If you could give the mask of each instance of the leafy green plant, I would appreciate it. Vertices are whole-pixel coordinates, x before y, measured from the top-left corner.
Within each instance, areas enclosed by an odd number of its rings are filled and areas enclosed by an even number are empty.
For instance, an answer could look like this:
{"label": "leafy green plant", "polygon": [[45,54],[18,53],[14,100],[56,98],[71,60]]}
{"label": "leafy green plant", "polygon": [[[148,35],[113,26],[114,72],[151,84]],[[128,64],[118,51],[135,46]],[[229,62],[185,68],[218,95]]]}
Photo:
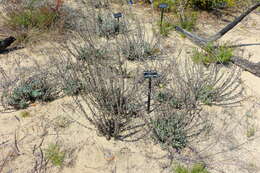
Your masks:
{"label": "leafy green plant", "polygon": [[235,5],[236,0],[191,0],[190,2],[192,7],[204,10],[211,10],[215,8],[224,8],[231,7]]}
{"label": "leafy green plant", "polygon": [[256,132],[256,128],[253,126],[249,127],[248,128],[246,134],[247,137],[249,138],[254,136]]}
{"label": "leafy green plant", "polygon": [[190,11],[186,11],[183,15],[179,15],[178,20],[177,26],[178,25],[182,28],[188,31],[191,31],[195,29],[195,27],[197,19],[197,13],[193,11],[192,12]]}
{"label": "leafy green plant", "polygon": [[173,115],[166,118],[160,118],[152,121],[153,133],[153,138],[157,141],[164,147],[170,146],[171,147],[177,150],[180,150],[186,147],[188,143],[188,137],[186,132],[182,125],[183,125],[183,118],[182,120],[183,115],[180,113],[175,112],[177,113]]}
{"label": "leafy green plant", "polygon": [[228,64],[226,63],[230,62],[231,58],[233,55],[233,49],[226,46],[226,45],[215,47],[211,44],[210,43],[207,47],[206,46],[204,51],[193,50],[192,60],[196,63],[202,63],[206,65],[210,64],[211,63],[215,63]]}
{"label": "leafy green plant", "polygon": [[35,28],[43,30],[50,28],[57,20],[59,15],[57,12],[47,7],[42,7],[38,9],[25,9],[20,11],[16,11],[10,12],[9,16],[6,22],[8,23],[6,24],[15,29],[23,28],[24,29],[28,29]]}
{"label": "leafy green plant", "polygon": [[55,166],[59,166],[60,168],[63,164],[65,157],[65,152],[61,151],[61,147],[57,144],[50,144],[46,150],[45,153],[46,160],[47,159]]}
{"label": "leafy green plant", "polygon": [[51,101],[55,98],[56,94],[56,93],[55,89],[50,86],[46,80],[46,78],[37,76],[33,76],[24,82],[21,82],[21,84],[12,90],[12,92],[8,95],[7,93],[6,97],[8,97],[8,104],[16,109],[24,109],[28,107],[30,103],[32,103],[36,101],[36,100],[45,101]]}
{"label": "leafy green plant", "polygon": [[22,118],[26,118],[31,116],[30,112],[26,111],[22,111],[21,113],[20,111],[20,115]]}
{"label": "leafy green plant", "polygon": [[209,172],[203,164],[197,163],[199,164],[195,164],[190,168],[186,167],[179,164],[175,169],[174,167],[174,173],[209,173]]}
{"label": "leafy green plant", "polygon": [[161,26],[160,22],[158,22],[158,24],[160,27],[160,34],[163,36],[167,37],[169,35],[170,31],[172,31],[174,28],[174,24],[170,22],[166,21],[163,21]]}

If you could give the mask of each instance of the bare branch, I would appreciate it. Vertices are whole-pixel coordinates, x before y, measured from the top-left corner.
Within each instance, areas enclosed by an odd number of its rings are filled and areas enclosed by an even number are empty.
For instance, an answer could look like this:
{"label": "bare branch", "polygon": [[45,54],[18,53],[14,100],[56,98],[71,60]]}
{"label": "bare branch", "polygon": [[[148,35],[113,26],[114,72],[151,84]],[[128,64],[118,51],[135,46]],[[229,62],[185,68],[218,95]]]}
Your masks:
{"label": "bare branch", "polygon": [[243,13],[232,22],[230,23],[217,33],[214,35],[210,37],[209,37],[208,41],[210,42],[215,41],[219,39],[229,31],[232,29],[240,22],[248,15],[253,11],[260,6],[260,2],[258,3],[257,3],[251,7],[246,11]]}
{"label": "bare branch", "polygon": [[243,58],[235,56],[234,55],[231,59],[232,62],[236,65],[249,72],[259,77],[260,77],[260,63],[253,63]]}

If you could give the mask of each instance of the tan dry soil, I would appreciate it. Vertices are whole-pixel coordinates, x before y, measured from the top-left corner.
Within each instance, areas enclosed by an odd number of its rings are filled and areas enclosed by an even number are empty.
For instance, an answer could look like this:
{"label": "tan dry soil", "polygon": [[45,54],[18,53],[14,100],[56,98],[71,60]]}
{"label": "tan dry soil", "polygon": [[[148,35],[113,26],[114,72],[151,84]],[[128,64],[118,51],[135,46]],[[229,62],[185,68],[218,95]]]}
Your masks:
{"label": "tan dry soil", "polygon": [[[149,173],[172,172],[170,167],[166,167],[170,160],[165,157],[166,152],[162,151],[159,145],[154,145],[152,141],[146,140],[141,140],[136,143],[115,141],[108,141],[102,137],[98,137],[95,131],[83,127],[73,120],[75,120],[90,127],[84,118],[69,110],[63,111],[63,107],[72,102],[72,98],[66,97],[47,104],[38,104],[27,109],[31,116],[26,118],[21,118],[21,111],[6,113],[1,113],[0,120],[0,161],[7,159],[5,162],[5,166],[1,173],[23,173],[33,171],[33,165],[41,160],[39,146],[42,142],[41,148],[44,150],[49,144],[57,142],[61,144],[66,152],[65,166],[61,168],[51,166],[47,171],[49,173],[61,172],[62,173]],[[215,107],[207,108],[212,112],[216,112],[216,116],[211,118],[216,122],[220,123],[214,128],[215,135],[213,134],[209,140],[203,141],[198,145],[194,144],[202,157],[215,169],[211,171],[217,173],[223,170],[228,173],[260,172],[260,134],[259,130],[260,116],[260,79],[247,72],[243,72],[242,77],[246,85],[248,99],[242,103],[241,107],[231,108],[226,109]],[[251,14],[246,21],[241,23],[231,32],[221,39],[225,41],[231,41],[235,43],[251,43],[260,42],[260,14]],[[7,55],[0,55],[0,64],[10,70],[16,54],[23,54],[32,56],[38,59],[44,59],[43,55],[39,56],[36,50],[41,49],[37,47],[32,49],[27,48],[11,52]],[[176,50],[183,48],[182,56],[188,55],[192,48],[184,49],[193,44],[186,39],[181,38],[176,32],[172,32],[170,36],[164,43]],[[244,55],[252,54],[250,60],[254,62],[259,62],[260,46],[244,47]],[[247,139],[246,132],[249,127],[254,127],[256,131],[253,137]],[[217,30],[214,25],[205,25],[200,28],[205,27],[213,33]],[[192,151],[188,150],[183,152],[192,157]],[[24,59],[23,64],[30,64],[29,59]],[[15,147],[15,133],[17,140],[17,147]],[[219,22],[218,26],[220,29],[223,24]],[[228,126],[223,125],[224,118]],[[142,12],[139,8],[137,14]],[[48,43],[43,47],[48,46]]]}

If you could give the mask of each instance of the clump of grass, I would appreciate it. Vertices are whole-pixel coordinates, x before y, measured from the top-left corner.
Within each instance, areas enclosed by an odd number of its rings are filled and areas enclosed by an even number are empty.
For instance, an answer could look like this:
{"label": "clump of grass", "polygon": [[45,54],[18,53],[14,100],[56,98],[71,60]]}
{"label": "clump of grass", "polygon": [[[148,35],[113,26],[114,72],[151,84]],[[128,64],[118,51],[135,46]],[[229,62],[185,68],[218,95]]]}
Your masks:
{"label": "clump of grass", "polygon": [[231,58],[233,55],[233,49],[226,46],[226,45],[215,47],[211,44],[210,44],[204,49],[206,50],[202,51],[194,50],[192,57],[192,60],[196,63],[202,63],[206,65],[213,63],[227,64],[230,62]]}
{"label": "clump of grass", "polygon": [[140,61],[157,58],[157,57],[160,52],[159,42],[158,38],[154,37],[153,39],[148,39],[145,35],[144,31],[141,31],[141,29],[135,34],[124,34],[120,42],[119,48],[122,53],[122,54],[127,60],[134,61]]}
{"label": "clump of grass", "polygon": [[199,163],[198,164],[194,164],[191,168],[186,167],[179,164],[175,169],[174,167],[174,173],[209,173],[209,172],[203,164]]}
{"label": "clump of grass", "polygon": [[253,126],[252,126],[248,128],[246,134],[247,137],[250,138],[254,136],[256,132],[256,128]]}
{"label": "clump of grass", "polygon": [[58,0],[56,2],[55,8],[53,8],[48,4],[46,3],[39,5],[38,1],[32,0],[27,3],[22,1],[14,5],[7,2],[5,9],[4,21],[3,28],[9,31],[12,31],[13,35],[18,38],[18,42],[24,42],[29,41],[31,37],[39,36],[45,33],[53,31],[62,31],[64,27],[65,23],[65,14],[60,9],[62,5],[62,1]]}
{"label": "clump of grass", "polygon": [[26,118],[31,116],[30,112],[26,111],[22,111],[21,113],[20,111],[20,115],[22,118]]}
{"label": "clump of grass", "polygon": [[164,21],[163,20],[162,25],[159,21],[158,24],[160,28],[160,34],[163,36],[167,37],[169,35],[170,31],[172,31],[174,28],[174,24],[168,21]]}
{"label": "clump of grass", "polygon": [[194,30],[196,25],[197,19],[197,12],[191,11],[193,12],[189,11],[185,11],[183,15],[179,15],[177,25],[184,29],[188,31],[190,31]]}
{"label": "clump of grass", "polygon": [[46,160],[47,159],[55,166],[59,166],[60,168],[63,164],[65,157],[65,152],[61,151],[61,146],[57,144],[50,144],[46,150],[45,153]]}
{"label": "clump of grass", "polygon": [[141,60],[150,59],[154,59],[157,49],[155,48],[149,43],[145,41],[135,40],[129,40],[129,44],[128,47],[124,47],[122,50],[123,54],[128,60],[132,61]]}
{"label": "clump of grass", "polygon": [[190,4],[193,8],[205,10],[213,10],[215,8],[226,8],[234,6],[236,2],[236,0],[191,0],[190,3]]}
{"label": "clump of grass", "polygon": [[38,9],[25,9],[20,11],[16,11],[10,12],[10,13],[7,20],[6,19],[6,24],[10,26],[10,27],[14,29],[18,29],[22,28],[27,30],[31,28],[35,28],[43,30],[48,29],[57,21],[59,14],[55,11],[47,7],[42,7]]}

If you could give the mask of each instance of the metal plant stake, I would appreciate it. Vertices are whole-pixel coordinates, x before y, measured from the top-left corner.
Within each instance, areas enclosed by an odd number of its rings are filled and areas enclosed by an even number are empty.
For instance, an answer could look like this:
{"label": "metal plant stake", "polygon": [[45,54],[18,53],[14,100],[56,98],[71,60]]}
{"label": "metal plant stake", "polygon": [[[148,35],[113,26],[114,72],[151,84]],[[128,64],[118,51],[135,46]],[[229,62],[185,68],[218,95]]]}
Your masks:
{"label": "metal plant stake", "polygon": [[156,78],[158,77],[158,73],[155,71],[144,71],[144,78],[148,78],[149,79],[148,92],[148,97],[147,108],[147,112],[150,113],[150,109],[151,95],[151,88],[152,78]]}

